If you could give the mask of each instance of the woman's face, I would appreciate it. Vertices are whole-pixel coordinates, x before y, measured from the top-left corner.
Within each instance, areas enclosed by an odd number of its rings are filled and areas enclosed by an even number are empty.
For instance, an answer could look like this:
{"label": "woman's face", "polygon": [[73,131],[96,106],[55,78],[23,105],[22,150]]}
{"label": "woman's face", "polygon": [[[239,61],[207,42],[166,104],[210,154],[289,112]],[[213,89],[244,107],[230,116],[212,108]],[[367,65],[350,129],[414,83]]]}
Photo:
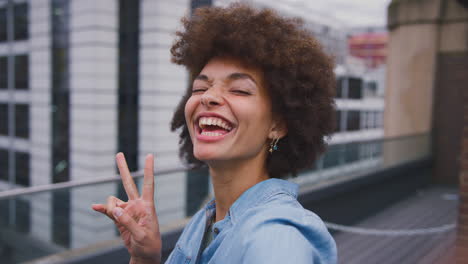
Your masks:
{"label": "woman's face", "polygon": [[257,68],[247,66],[236,59],[223,57],[211,59],[195,79],[192,88],[192,94],[185,106],[185,116],[194,149],[194,156],[198,159],[206,162],[213,166],[216,162],[237,161],[259,158],[264,162],[268,148],[269,138],[284,136],[278,132],[277,127],[272,117],[270,100],[265,87],[261,70]]}

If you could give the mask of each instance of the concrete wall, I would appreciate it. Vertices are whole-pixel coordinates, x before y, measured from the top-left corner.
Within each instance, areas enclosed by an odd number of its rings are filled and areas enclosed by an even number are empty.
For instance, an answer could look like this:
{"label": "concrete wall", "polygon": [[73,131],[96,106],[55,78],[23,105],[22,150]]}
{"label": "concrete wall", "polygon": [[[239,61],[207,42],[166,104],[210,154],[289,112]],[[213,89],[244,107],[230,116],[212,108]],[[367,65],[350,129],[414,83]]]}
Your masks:
{"label": "concrete wall", "polygon": [[[393,137],[412,134],[431,133],[435,160],[435,168],[434,179],[439,182],[454,183],[458,181],[459,146],[462,110],[461,91],[468,81],[458,75],[463,75],[464,66],[460,66],[463,62],[463,58],[468,56],[468,10],[460,5],[457,0],[393,0],[388,9],[388,25],[390,34],[387,75],[386,106],[384,118],[384,137]],[[388,148],[385,152],[386,161],[390,161],[399,154]]]}
{"label": "concrete wall", "polygon": [[386,137],[392,137],[422,133],[428,132],[431,128],[431,113],[433,97],[433,87],[436,57],[436,41],[437,29],[435,25],[424,25],[422,26],[410,26],[399,29],[391,33],[391,37],[389,43],[389,48],[385,102],[386,107],[384,115],[384,128]]}
{"label": "concrete wall", "polygon": [[468,12],[455,0],[444,1],[440,0],[399,0],[391,3],[388,9],[388,25],[390,32],[390,37],[388,53],[388,58],[385,121],[385,136],[389,137],[430,132],[433,126],[433,107],[438,63],[437,56],[444,52],[460,52],[467,51],[468,35]]}
{"label": "concrete wall", "polygon": [[388,8],[388,19],[390,34],[388,47],[387,74],[384,122],[385,137],[392,137],[429,132],[432,124],[433,85],[436,62],[438,27],[435,23],[438,16],[439,0],[430,0],[426,1],[395,1]]}
{"label": "concrete wall", "polygon": [[[388,9],[390,34],[389,56],[385,124],[385,135],[389,137],[403,134],[423,132],[432,132],[434,163],[433,178],[436,182],[449,183],[458,183],[460,187],[460,199],[457,240],[457,262],[466,263],[468,244],[468,179],[467,175],[468,123],[468,95],[467,91],[468,75],[468,8],[464,7],[456,0],[394,0]],[[402,98],[405,92],[410,98]],[[387,150],[387,156],[393,153]],[[408,93],[408,89],[415,90]]]}

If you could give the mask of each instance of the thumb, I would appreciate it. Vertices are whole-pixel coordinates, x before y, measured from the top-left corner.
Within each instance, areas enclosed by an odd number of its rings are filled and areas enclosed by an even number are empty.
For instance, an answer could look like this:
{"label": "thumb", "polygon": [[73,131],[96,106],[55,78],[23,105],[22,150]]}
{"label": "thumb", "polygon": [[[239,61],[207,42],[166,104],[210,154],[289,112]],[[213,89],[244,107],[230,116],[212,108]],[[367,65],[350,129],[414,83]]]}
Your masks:
{"label": "thumb", "polygon": [[125,210],[119,207],[115,207],[112,212],[116,221],[126,228],[133,236],[136,241],[142,241],[145,236],[145,233],[143,227],[139,225],[138,224],[134,219],[125,212]]}
{"label": "thumb", "polygon": [[124,213],[123,209],[119,207],[115,207],[113,210],[113,212],[112,212],[116,220]]}

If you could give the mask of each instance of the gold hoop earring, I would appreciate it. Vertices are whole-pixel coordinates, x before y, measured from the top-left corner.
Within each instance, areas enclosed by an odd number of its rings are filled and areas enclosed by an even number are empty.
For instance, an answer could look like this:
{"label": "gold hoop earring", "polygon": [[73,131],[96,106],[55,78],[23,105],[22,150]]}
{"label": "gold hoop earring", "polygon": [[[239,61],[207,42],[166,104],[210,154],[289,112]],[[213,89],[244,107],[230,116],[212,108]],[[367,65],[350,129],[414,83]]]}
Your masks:
{"label": "gold hoop earring", "polygon": [[272,140],[270,144],[269,152],[272,153],[274,152],[272,151],[275,151],[279,149],[277,145],[277,144],[279,140],[279,138],[276,138]]}

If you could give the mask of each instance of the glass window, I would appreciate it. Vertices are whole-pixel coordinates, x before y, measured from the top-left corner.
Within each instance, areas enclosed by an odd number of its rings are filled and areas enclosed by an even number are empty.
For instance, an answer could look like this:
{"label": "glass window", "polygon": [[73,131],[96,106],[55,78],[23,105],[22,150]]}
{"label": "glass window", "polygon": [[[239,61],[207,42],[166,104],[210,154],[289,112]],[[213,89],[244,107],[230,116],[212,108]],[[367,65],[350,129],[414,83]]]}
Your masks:
{"label": "glass window", "polygon": [[349,78],[348,87],[348,98],[353,99],[361,99],[362,97],[362,79],[356,78]]}
{"label": "glass window", "polygon": [[0,106],[0,135],[4,135],[7,136],[8,134],[9,125],[8,124],[8,105],[5,103],[1,103]]}
{"label": "glass window", "polygon": [[366,129],[364,128],[369,128],[368,124],[369,126],[368,121],[369,113],[365,111],[363,111],[361,112],[362,128]]}
{"label": "glass window", "polygon": [[322,30],[322,34],[327,35],[330,30],[331,29],[327,26],[325,25],[323,26],[321,32]]}
{"label": "glass window", "polygon": [[15,56],[15,88],[18,89],[28,89],[29,83],[29,60],[28,55],[17,55],[19,56]]}
{"label": "glass window", "polygon": [[384,124],[384,120],[383,111],[377,111],[376,113],[375,111],[376,121],[375,126],[378,128],[383,128]]}
{"label": "glass window", "polygon": [[376,81],[369,81],[367,84],[367,89],[370,97],[371,96],[376,96],[377,92],[377,85]]}
{"label": "glass window", "polygon": [[119,72],[118,87],[118,107],[119,111],[118,128],[118,151],[124,152],[127,158],[127,163],[130,171],[136,171],[138,168],[138,137],[139,103],[138,99],[139,87],[139,56],[140,38],[139,29],[140,1],[131,1],[119,0],[119,42],[118,51],[119,55],[118,68]]}
{"label": "glass window", "polygon": [[355,110],[351,111],[348,111],[347,116],[347,129],[348,131],[352,131],[359,130],[360,128],[360,111],[356,111]]}
{"label": "glass window", "polygon": [[340,77],[337,80],[336,94],[336,98],[343,98],[343,92],[344,82],[344,78]]}
{"label": "glass window", "polygon": [[118,137],[119,149],[120,151],[124,152],[126,157],[128,166],[130,171],[134,171],[138,170],[138,143],[138,129],[137,131],[138,123],[138,102],[137,95],[128,93],[129,94],[119,93],[119,133]]}
{"label": "glass window", "polygon": [[335,128],[335,132],[337,132],[341,131],[341,115],[342,111],[341,110],[337,110],[336,113],[336,119]]}
{"label": "glass window", "polygon": [[345,151],[345,163],[351,163],[359,160],[360,157],[359,152],[359,143],[351,142],[353,143],[348,143],[344,146],[346,146]]}
{"label": "glass window", "polygon": [[15,105],[15,135],[16,137],[25,138],[29,138],[29,106],[26,104],[19,104]]}
{"label": "glass window", "polygon": [[26,186],[30,186],[30,179],[29,160],[30,158],[29,153],[21,152],[16,152],[15,155],[15,166],[16,172],[15,183],[21,185]]}
{"label": "glass window", "polygon": [[4,7],[0,8],[0,42],[6,42],[7,40],[7,14],[6,9],[7,8]]}
{"label": "glass window", "polygon": [[14,5],[14,40],[24,40],[28,39],[28,8],[27,3],[21,3],[23,4],[18,4]]}
{"label": "glass window", "polygon": [[[0,200],[0,212],[2,212],[0,215],[0,226],[2,226],[2,228],[8,228],[10,225],[9,212],[10,214],[10,199],[3,199],[5,200]],[[4,246],[2,244],[2,255],[0,255],[2,258],[2,260],[7,259],[8,262],[9,258],[6,258],[4,250],[5,250]],[[13,263],[13,261],[9,262],[6,263]],[[0,168],[1,170],[1,166]]]}
{"label": "glass window", "polygon": [[16,208],[15,212],[16,214],[15,220],[16,218],[15,227],[16,231],[24,233],[26,233],[30,232],[31,220],[31,209],[30,202],[26,200],[16,199]]}
{"label": "glass window", "polygon": [[52,229],[51,227],[52,234],[52,238],[53,242],[61,246],[69,248],[72,237],[71,236],[72,234],[70,229],[71,225],[70,205],[71,203],[70,190],[66,189],[62,190],[59,190],[52,192]]}
{"label": "glass window", "polygon": [[367,112],[366,113],[366,117],[365,121],[366,125],[365,128],[371,129],[375,127],[374,120],[374,113],[373,111],[369,111]]}
{"label": "glass window", "polygon": [[360,159],[363,160],[369,159],[372,158],[373,149],[374,147],[375,141],[371,141],[367,142],[362,142],[360,145]]}
{"label": "glass window", "polygon": [[8,149],[0,149],[0,180],[7,181],[9,180],[8,174],[9,168]]}
{"label": "glass window", "polygon": [[328,168],[335,167],[339,165],[340,165],[340,160],[342,159],[343,151],[343,146],[345,145],[340,144],[336,144],[334,145],[329,145],[328,148],[323,157],[323,169]]}
{"label": "glass window", "polygon": [[374,113],[374,117],[375,123],[374,123],[376,128],[379,128],[383,126],[383,122],[382,113],[381,111],[375,111]]}
{"label": "glass window", "polygon": [[6,89],[8,88],[7,77],[8,76],[7,71],[8,59],[6,56],[2,56],[1,58],[0,56],[0,89]]}
{"label": "glass window", "polygon": [[214,0],[192,0],[191,3],[191,7],[192,11],[197,8],[204,6],[211,6],[213,1]]}
{"label": "glass window", "polygon": [[[52,80],[51,95],[52,101],[51,103],[54,110],[52,114],[52,136],[53,140],[51,157],[52,161],[52,167],[54,168],[51,179],[53,183],[63,182],[69,180],[69,152],[70,144],[69,139],[70,129],[69,118],[70,114],[69,73],[69,34],[70,18],[69,13],[71,1],[57,0],[50,1],[52,11],[55,10],[52,14],[51,33],[51,46],[52,56],[51,61],[52,73],[51,82]],[[56,238],[54,233],[53,237]]]}

